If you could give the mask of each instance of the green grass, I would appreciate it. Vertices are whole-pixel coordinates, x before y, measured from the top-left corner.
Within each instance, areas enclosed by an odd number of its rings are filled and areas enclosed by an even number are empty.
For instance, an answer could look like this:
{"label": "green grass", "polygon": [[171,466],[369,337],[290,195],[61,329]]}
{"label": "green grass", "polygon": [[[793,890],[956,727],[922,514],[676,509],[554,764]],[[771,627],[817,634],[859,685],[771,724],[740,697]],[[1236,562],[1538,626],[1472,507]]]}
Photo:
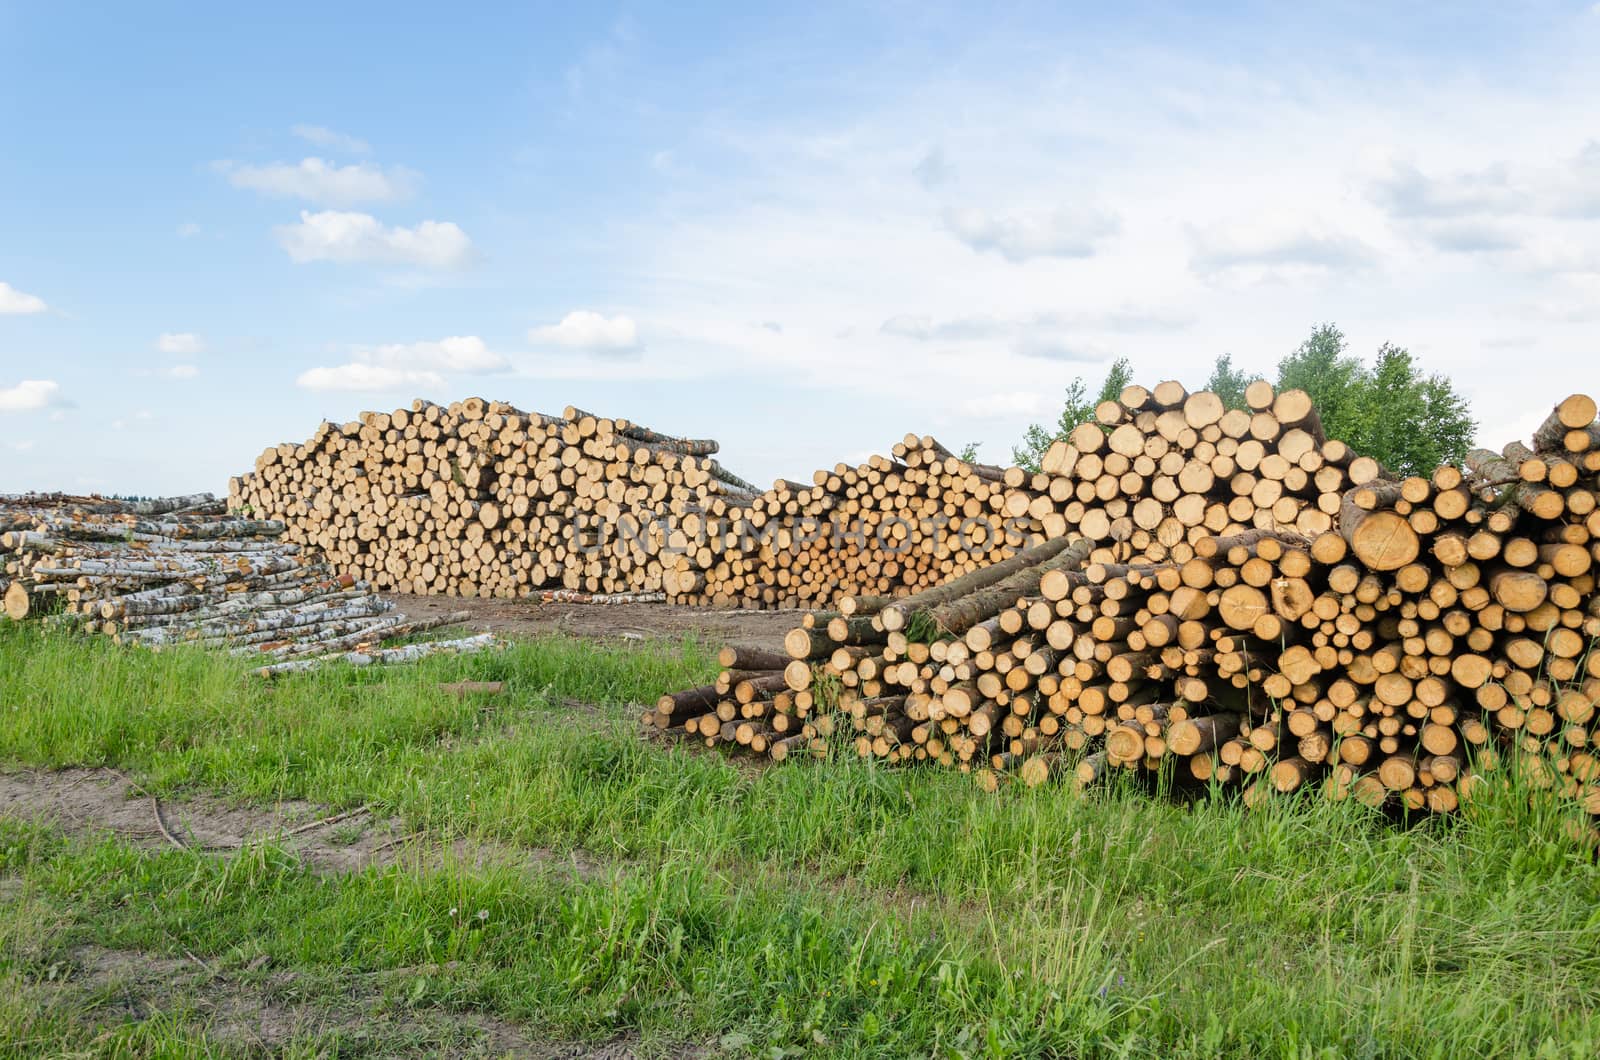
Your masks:
{"label": "green grass", "polygon": [[[441,659],[386,671],[331,670],[263,685],[232,660],[189,652],[156,655],[25,629],[0,629],[0,761],[12,766],[117,765],[165,797],[206,790],[250,799],[305,798],[342,808],[368,802],[436,841],[472,835],[597,857],[598,875],[445,866],[319,878],[279,850],[258,847],[231,859],[72,840],[13,824],[0,829],[0,875],[22,881],[0,899],[0,1054],[43,1040],[69,1050],[110,1032],[127,1038],[129,1055],[228,1048],[182,1007],[152,1015],[70,1013],[48,988],[50,971],[86,942],[242,967],[261,954],[321,985],[312,995],[331,1006],[350,975],[382,982],[385,1004],[403,1012],[491,1011],[561,1039],[639,1033],[648,1046],[708,1042],[736,1055],[1169,1056],[1589,1056],[1600,1050],[1600,868],[1562,836],[1558,815],[1517,791],[1489,797],[1461,819],[1397,828],[1356,804],[1286,798],[1249,812],[1231,798],[1178,803],[1120,784],[1087,798],[1055,786],[985,795],[959,775],[843,761],[754,770],[717,755],[640,741],[634,705],[713,674],[710,653],[693,643],[612,648],[563,638],[520,643],[504,655]],[[506,696],[465,702],[438,692],[439,681],[506,679]],[[335,1038],[307,1043],[309,1051],[353,1051]]]}

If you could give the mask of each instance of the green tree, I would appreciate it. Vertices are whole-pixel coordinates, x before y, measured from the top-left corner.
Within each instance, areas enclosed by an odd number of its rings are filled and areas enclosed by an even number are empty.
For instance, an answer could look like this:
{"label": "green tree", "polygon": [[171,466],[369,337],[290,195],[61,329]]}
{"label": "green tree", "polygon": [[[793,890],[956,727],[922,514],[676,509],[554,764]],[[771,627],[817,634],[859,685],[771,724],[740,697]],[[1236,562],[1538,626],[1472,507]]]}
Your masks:
{"label": "green tree", "polygon": [[1314,399],[1325,429],[1330,436],[1354,443],[1353,431],[1361,417],[1359,388],[1365,372],[1358,358],[1346,354],[1346,342],[1343,333],[1331,323],[1325,323],[1314,329],[1310,337],[1295,351],[1278,363],[1277,390],[1303,389]]}
{"label": "green tree", "polygon": [[[1442,463],[1459,463],[1473,446],[1476,426],[1468,403],[1445,375],[1424,373],[1408,350],[1387,343],[1380,348],[1370,369],[1349,350],[1344,334],[1332,323],[1323,323],[1277,366],[1277,390],[1302,389],[1311,394],[1327,436],[1345,441],[1358,453],[1374,457],[1396,475],[1427,474]],[[1011,455],[1018,466],[1036,472],[1048,447],[1084,422],[1091,422],[1098,402],[1116,399],[1133,378],[1130,363],[1120,357],[1111,367],[1099,391],[1092,397],[1081,376],[1068,385],[1063,410],[1054,425],[1031,424]],[[1235,367],[1228,353],[1218,357],[1204,388],[1219,394],[1227,408],[1245,408],[1244,392],[1253,376]]]}
{"label": "green tree", "polygon": [[1124,388],[1132,382],[1132,370],[1130,362],[1125,358],[1118,358],[1113,363],[1095,397],[1091,401],[1084,378],[1078,376],[1066,389],[1065,405],[1056,423],[1050,428],[1034,423],[1025,430],[1022,444],[1012,447],[1012,458],[1016,465],[1032,472],[1038,472],[1043,455],[1055,441],[1066,438],[1078,425],[1093,420],[1096,405],[1103,401],[1116,400]]}
{"label": "green tree", "polygon": [[1429,474],[1442,463],[1459,463],[1473,444],[1476,425],[1466,399],[1456,392],[1448,377],[1423,372],[1407,349],[1384,343],[1370,369],[1347,352],[1343,334],[1330,323],[1317,327],[1309,339],[1279,364],[1278,389],[1302,388],[1313,397],[1327,435],[1346,441],[1358,453],[1376,458],[1389,471],[1398,475]]}
{"label": "green tree", "polygon": [[1253,379],[1257,378],[1233,366],[1230,354],[1224,353],[1216,359],[1211,375],[1204,385],[1204,389],[1216,393],[1223,400],[1225,408],[1246,410],[1245,389]]}
{"label": "green tree", "polygon": [[1358,452],[1375,457],[1390,471],[1398,475],[1429,474],[1442,463],[1459,463],[1472,446],[1475,426],[1466,400],[1455,392],[1449,380],[1440,375],[1423,375],[1409,351],[1386,343],[1379,351],[1372,369],[1363,375],[1355,388],[1356,402],[1353,430],[1345,439]]}
{"label": "green tree", "polygon": [[1422,381],[1420,390],[1423,404],[1421,423],[1425,434],[1438,448],[1437,454],[1427,465],[1430,472],[1441,464],[1448,463],[1459,465],[1476,443],[1475,433],[1477,424],[1471,413],[1468,400],[1456,392],[1448,379],[1438,374],[1432,374]]}
{"label": "green tree", "polygon": [[977,462],[978,452],[981,442],[968,442],[963,446],[958,455],[958,458],[965,463],[972,464]]}

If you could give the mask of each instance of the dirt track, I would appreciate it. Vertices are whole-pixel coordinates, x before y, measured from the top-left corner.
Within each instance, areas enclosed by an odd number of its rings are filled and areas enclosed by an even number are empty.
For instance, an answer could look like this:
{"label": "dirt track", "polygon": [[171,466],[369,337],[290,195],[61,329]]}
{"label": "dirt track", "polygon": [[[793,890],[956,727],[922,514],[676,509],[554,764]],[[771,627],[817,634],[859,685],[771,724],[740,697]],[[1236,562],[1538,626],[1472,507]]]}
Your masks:
{"label": "dirt track", "polygon": [[764,611],[723,610],[656,604],[593,605],[556,603],[543,604],[530,599],[488,599],[387,594],[400,611],[415,618],[427,618],[464,610],[472,616],[467,625],[475,631],[522,634],[565,633],[588,637],[658,637],[676,639],[690,633],[716,643],[733,643],[779,647],[784,634],[798,625],[803,612],[796,610]]}
{"label": "dirt track", "polygon": [[[343,815],[304,801],[259,805],[202,794],[157,802],[134,781],[113,769],[0,770],[0,817],[52,825],[74,836],[110,837],[150,850],[182,847],[226,858],[252,844],[269,841],[295,854],[315,873],[338,874],[396,865],[423,874],[449,865],[494,866],[530,873],[556,873],[587,880],[629,867],[623,862],[603,863],[585,855],[507,845],[486,839],[408,834],[399,822],[360,810]],[[207,1017],[209,1035],[230,1046],[274,1053],[305,1033],[334,1033],[353,1044],[388,1049],[403,1041],[407,1055],[524,1056],[544,1060],[629,1060],[638,1054],[631,1034],[601,1044],[550,1043],[536,1030],[485,1013],[436,1009],[391,1014],[385,1007],[385,976],[346,976],[341,1004],[308,1003],[294,973],[269,967],[261,957],[236,967],[199,959],[92,945],[75,947],[67,956],[60,980],[43,987],[69,1009],[88,1008],[88,998],[115,994],[129,1019],[147,1019],[173,1006],[175,998]],[[462,610],[472,615],[465,625],[474,630],[526,635],[560,633],[597,638],[700,638],[710,642],[779,646],[784,633],[798,624],[800,612],[719,611],[654,604],[595,606],[513,600],[391,596],[400,611],[420,619]],[[0,902],[19,900],[20,880],[0,876]],[[699,1058],[706,1050],[690,1047],[672,1055]]]}
{"label": "dirt track", "polygon": [[601,866],[585,856],[561,856],[542,848],[523,848],[464,838],[443,842],[423,834],[408,834],[392,819],[376,818],[364,810],[336,814],[308,802],[292,801],[266,806],[202,795],[159,802],[119,771],[101,768],[0,772],[0,817],[55,825],[71,835],[109,836],[148,849],[179,847],[211,853],[230,853],[259,842],[272,842],[300,857],[313,871],[325,873],[351,872],[397,864],[423,872],[448,863],[512,867],[533,871],[561,871],[585,878],[601,873]]}
{"label": "dirt track", "polygon": [[[549,1060],[630,1060],[638,1054],[632,1035],[597,1044],[550,1042],[533,1029],[486,1013],[442,1008],[392,1011],[383,984],[404,972],[341,975],[340,989],[316,1004],[307,1001],[297,973],[275,969],[265,955],[205,960],[184,949],[185,959],[150,951],[81,944],[67,952],[43,990],[69,1011],[94,1011],[94,999],[112,996],[123,1019],[146,1020],[177,1005],[205,1016],[211,1038],[234,1048],[274,1053],[305,1034],[338,1034],[350,1044],[388,1050],[405,1041],[404,1055],[510,1056]],[[261,806],[204,795],[159,802],[115,769],[0,771],[0,817],[55,825],[67,833],[90,838],[111,837],[152,851],[177,846],[227,858],[251,843],[272,842],[296,854],[316,873],[335,874],[393,865],[424,874],[449,866],[497,866],[533,873],[559,873],[586,879],[629,869],[625,863],[603,864],[582,854],[510,846],[484,840],[408,835],[397,822],[360,811],[341,815],[304,801]],[[14,877],[0,876],[0,903],[24,899],[23,884]],[[686,1047],[673,1055],[699,1058],[705,1051]]]}

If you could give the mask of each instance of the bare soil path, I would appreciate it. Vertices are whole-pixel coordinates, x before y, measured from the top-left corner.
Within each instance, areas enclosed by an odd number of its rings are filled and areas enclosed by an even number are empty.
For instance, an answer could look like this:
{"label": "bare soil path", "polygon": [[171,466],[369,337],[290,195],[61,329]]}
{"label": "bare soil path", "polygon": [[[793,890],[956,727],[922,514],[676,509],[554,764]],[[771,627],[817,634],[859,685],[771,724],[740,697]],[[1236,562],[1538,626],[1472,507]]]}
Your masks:
{"label": "bare soil path", "polygon": [[[212,1040],[235,1047],[272,1052],[313,1037],[335,1035],[345,1046],[377,1048],[385,1055],[489,1057],[530,1057],[539,1060],[629,1060],[638,1054],[637,1041],[627,1036],[598,1044],[548,1042],[531,1029],[482,1011],[397,1009],[386,1000],[393,982],[408,976],[448,974],[444,968],[390,970],[380,975],[351,973],[339,986],[336,1005],[305,1000],[310,992],[328,998],[324,983],[312,992],[293,971],[275,969],[262,958],[237,967],[220,966],[192,954],[183,959],[148,952],[87,945],[73,948],[39,987],[58,1003],[105,1021],[149,1019],[178,1005],[203,1017]],[[251,843],[271,841],[299,856],[314,872],[341,873],[392,865],[424,873],[448,864],[509,867],[529,872],[561,872],[585,879],[627,867],[606,866],[587,856],[466,839],[443,842],[405,833],[398,823],[362,812],[338,813],[305,801],[284,802],[265,807],[204,795],[158,802],[127,776],[110,769],[0,771],[0,817],[53,825],[72,836],[107,837],[149,850],[182,846],[225,857]],[[27,900],[21,879],[0,877],[0,903]],[[702,1049],[677,1055],[702,1057]]]}
{"label": "bare soil path", "polygon": [[55,771],[0,772],[0,817],[58,826],[67,834],[92,837],[110,835],[121,842],[147,849],[178,846],[205,852],[226,853],[268,840],[300,857],[312,870],[325,873],[355,872],[395,864],[426,871],[449,861],[478,868],[494,865],[536,871],[561,870],[586,878],[602,873],[601,864],[581,854],[561,855],[544,848],[526,848],[462,838],[445,843],[405,832],[398,822],[374,817],[367,811],[336,812],[299,800],[265,807],[201,794],[178,801],[152,799],[137,783],[116,770],[78,768]]}
{"label": "bare soil path", "polygon": [[[598,1044],[550,1042],[537,1032],[486,1012],[395,1008],[387,999],[396,976],[445,973],[447,969],[397,969],[379,975],[352,974],[333,992],[340,1000],[330,1007],[325,983],[311,989],[296,973],[259,963],[227,968],[199,958],[88,945],[73,948],[37,989],[98,1024],[150,1019],[177,1006],[204,1017],[209,1037],[225,1047],[275,1053],[314,1037],[333,1035],[344,1046],[406,1056],[531,1057],[537,1060],[630,1060],[639,1054],[638,1041],[629,1036]],[[156,801],[131,777],[109,768],[0,771],[0,817],[49,825],[75,837],[108,838],[149,850],[182,847],[225,858],[257,842],[274,842],[318,873],[341,874],[394,865],[423,874],[448,865],[500,867],[589,878],[629,869],[625,863],[602,863],[583,854],[507,845],[488,840],[408,834],[402,823],[361,810],[342,812],[301,800],[262,805],[205,794]],[[595,638],[698,638],[708,642],[779,646],[784,633],[798,624],[801,611],[720,611],[655,604],[604,605],[542,604],[535,601],[391,596],[400,610],[418,619],[466,610],[469,629],[527,636],[556,633]],[[0,876],[0,904],[28,900],[20,878]],[[708,1055],[702,1048],[675,1054],[687,1057]]]}

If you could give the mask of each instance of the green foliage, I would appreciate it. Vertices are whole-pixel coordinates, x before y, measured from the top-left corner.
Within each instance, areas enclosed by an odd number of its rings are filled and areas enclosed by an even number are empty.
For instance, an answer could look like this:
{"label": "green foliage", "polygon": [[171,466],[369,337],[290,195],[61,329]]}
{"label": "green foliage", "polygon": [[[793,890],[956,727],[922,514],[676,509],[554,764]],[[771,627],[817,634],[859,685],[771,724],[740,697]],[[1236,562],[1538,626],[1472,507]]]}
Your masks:
{"label": "green foliage", "polygon": [[1039,424],[1031,424],[1025,429],[1022,443],[1012,448],[1013,464],[1031,472],[1039,471],[1041,458],[1055,440],[1066,437],[1077,426],[1092,417],[1094,404],[1088,400],[1086,386],[1082,378],[1077,376],[1066,389],[1066,397],[1063,409],[1054,428],[1050,430]]}
{"label": "green foliage", "polygon": [[1130,361],[1125,358],[1117,358],[1113,363],[1097,395],[1096,403],[1118,399],[1122,391],[1133,382],[1133,373]]}
{"label": "green foliage", "polygon": [[1442,463],[1459,464],[1473,445],[1476,425],[1466,399],[1457,393],[1448,379],[1439,374],[1423,375],[1408,351],[1386,344],[1380,351],[1369,388],[1368,406],[1373,420],[1365,428],[1356,448],[1377,457],[1385,466],[1399,474],[1429,474]]}
{"label": "green foliage", "polygon": [[1385,343],[1370,369],[1348,353],[1344,336],[1333,324],[1323,324],[1279,366],[1278,388],[1303,388],[1313,397],[1327,435],[1347,441],[1357,453],[1374,457],[1396,475],[1428,474],[1441,463],[1459,463],[1473,444],[1476,425],[1467,402],[1441,374],[1424,374],[1408,350]]}
{"label": "green foliage", "polygon": [[1052,428],[1033,423],[1026,428],[1022,443],[1012,449],[1013,463],[1029,471],[1037,473],[1043,456],[1053,443],[1066,437],[1078,426],[1093,419],[1095,408],[1100,402],[1117,399],[1124,388],[1132,382],[1132,364],[1125,358],[1118,358],[1113,362],[1103,383],[1091,400],[1083,377],[1077,377],[1066,389],[1066,401],[1056,423]]}
{"label": "green foliage", "polygon": [[966,443],[961,449],[958,455],[959,459],[968,464],[976,463],[978,459],[978,453],[981,443],[975,441]]}
{"label": "green foliage", "polygon": [[1234,367],[1231,360],[1231,355],[1224,353],[1216,359],[1211,375],[1206,382],[1203,388],[1218,394],[1227,409],[1245,410],[1247,406],[1245,400],[1245,389],[1253,379],[1258,378]]}
{"label": "green foliage", "polygon": [[1316,327],[1309,338],[1295,351],[1278,363],[1277,390],[1303,389],[1314,399],[1325,429],[1330,435],[1354,443],[1347,428],[1358,420],[1361,401],[1358,391],[1365,374],[1359,358],[1345,354],[1346,342],[1343,333],[1330,322]]}
{"label": "green foliage", "polygon": [[[1346,337],[1333,323],[1316,326],[1309,337],[1277,365],[1277,390],[1302,389],[1312,396],[1327,435],[1347,442],[1358,454],[1373,456],[1395,475],[1429,474],[1442,463],[1459,463],[1473,446],[1476,425],[1467,402],[1445,375],[1425,373],[1408,350],[1387,343],[1380,348],[1370,369],[1348,350]],[[1081,376],[1067,388],[1064,407],[1054,426],[1030,425],[1011,454],[1016,465],[1036,472],[1046,450],[1080,424],[1092,420],[1097,402],[1115,399],[1132,378],[1128,360],[1117,359],[1097,395],[1091,397]],[[1256,376],[1235,366],[1229,353],[1218,356],[1203,388],[1219,395],[1228,409],[1246,409],[1244,390]]]}

